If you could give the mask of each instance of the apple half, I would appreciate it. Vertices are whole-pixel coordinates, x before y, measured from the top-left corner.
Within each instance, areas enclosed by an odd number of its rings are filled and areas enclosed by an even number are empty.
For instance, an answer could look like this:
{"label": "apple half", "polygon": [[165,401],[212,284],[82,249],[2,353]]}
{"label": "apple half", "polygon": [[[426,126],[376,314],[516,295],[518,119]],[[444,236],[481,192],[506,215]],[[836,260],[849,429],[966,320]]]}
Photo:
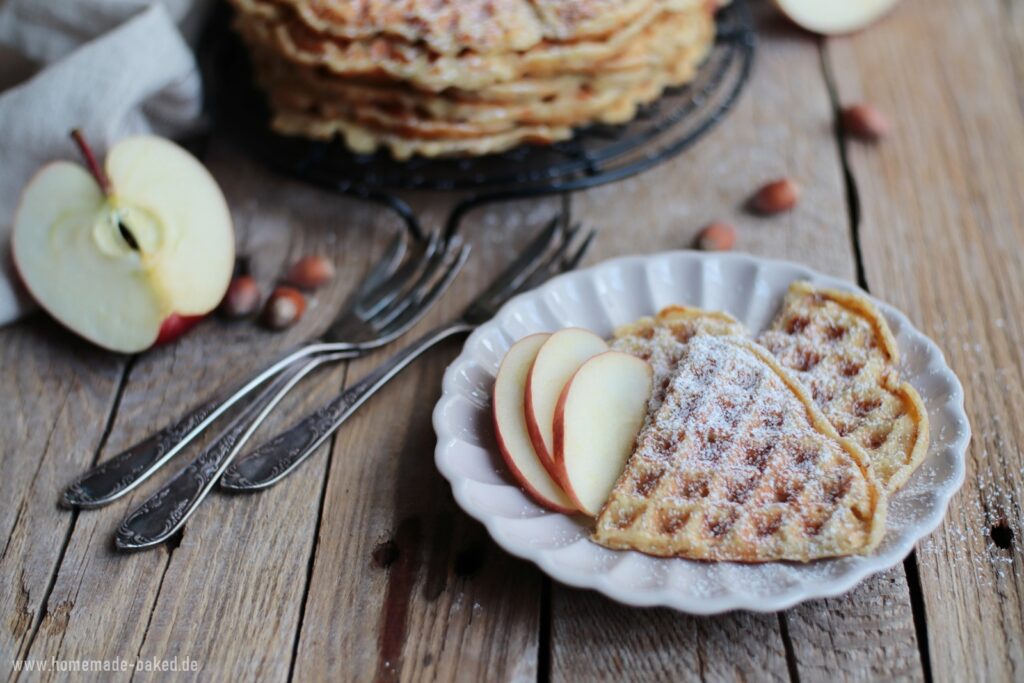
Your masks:
{"label": "apple half", "polygon": [[540,348],[528,376],[525,391],[525,408],[528,431],[535,451],[549,473],[555,476],[553,427],[557,403],[566,384],[583,363],[593,356],[608,350],[608,345],[600,336],[581,328],[567,328],[551,334]]}
{"label": "apple half", "polygon": [[525,390],[528,375],[539,350],[550,335],[541,333],[530,335],[518,341],[509,349],[502,362],[495,381],[492,403],[493,419],[500,452],[512,475],[529,496],[542,506],[553,511],[571,514],[577,511],[573,503],[545,468],[535,452],[527,429],[524,406]]}
{"label": "apple half", "polygon": [[554,422],[554,456],[558,481],[579,510],[590,516],[598,515],[633,451],[636,438],[643,423],[653,382],[653,371],[648,363],[630,354],[617,351],[606,351],[584,362],[566,386],[559,399]]}
{"label": "apple half", "polygon": [[112,146],[102,170],[83,141],[76,135],[91,171],[74,162],[56,161],[42,168],[27,184],[15,215],[12,238],[14,263],[27,289],[40,305],[66,327],[102,347],[121,352],[136,352],[177,336],[218,305],[228,287],[234,263],[234,235],[229,209],[219,186],[203,165],[184,149],[167,140],[152,136],[129,137]]}
{"label": "apple half", "polygon": [[875,22],[895,6],[898,0],[775,0],[778,7],[789,19],[802,28],[812,32],[824,35],[842,35],[860,30]]}

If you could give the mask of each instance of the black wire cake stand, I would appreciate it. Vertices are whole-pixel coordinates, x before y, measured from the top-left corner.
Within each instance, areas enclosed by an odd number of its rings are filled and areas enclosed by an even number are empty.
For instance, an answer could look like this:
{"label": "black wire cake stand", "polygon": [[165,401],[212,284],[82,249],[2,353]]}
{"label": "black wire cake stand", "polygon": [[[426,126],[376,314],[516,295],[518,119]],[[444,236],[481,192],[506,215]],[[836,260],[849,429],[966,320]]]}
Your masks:
{"label": "black wire cake stand", "polygon": [[679,154],[713,128],[731,109],[749,77],[754,56],[755,34],[747,0],[734,0],[718,13],[716,43],[692,83],[666,91],[658,100],[641,108],[635,119],[623,125],[593,125],[576,131],[571,139],[548,146],[523,145],[503,153],[477,157],[393,159],[385,149],[372,154],[354,154],[339,140],[325,142],[275,134],[269,126],[271,114],[263,96],[255,89],[245,48],[229,29],[229,12],[223,9],[212,19],[203,58],[206,98],[215,132],[234,141],[245,151],[279,172],[345,195],[381,204],[396,212],[413,238],[422,240],[425,234],[412,208],[395,193],[411,190],[430,191],[456,190],[469,193],[450,212],[445,229],[446,236],[453,237],[466,213],[488,203],[569,193],[625,179],[649,169]]}

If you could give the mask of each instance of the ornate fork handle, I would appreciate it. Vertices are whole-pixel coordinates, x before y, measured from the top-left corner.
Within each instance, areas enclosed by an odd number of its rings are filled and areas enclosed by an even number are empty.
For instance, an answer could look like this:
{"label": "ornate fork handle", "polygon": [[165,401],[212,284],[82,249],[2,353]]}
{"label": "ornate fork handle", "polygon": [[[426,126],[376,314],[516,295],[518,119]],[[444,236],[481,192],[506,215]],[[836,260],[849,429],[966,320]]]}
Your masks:
{"label": "ornate fork handle", "polygon": [[[212,423],[253,390],[299,359],[328,351],[339,351],[350,346],[341,344],[313,344],[299,348],[254,377],[224,400],[214,399],[195,409],[179,420],[83,474],[65,489],[61,502],[68,507],[96,508],[110,503],[134,489],[183,449]],[[351,355],[357,355],[354,349]]]}
{"label": "ornate fork handle", "polygon": [[111,502],[134,488],[181,448],[174,447],[186,443],[185,438],[211,415],[218,405],[218,401],[212,400],[189,413],[179,421],[165,428],[85,473],[66,488],[63,494],[62,503],[67,506],[90,508],[98,507]]}
{"label": "ornate fork handle", "polygon": [[[280,375],[257,395],[243,413],[236,416],[229,425],[198,457],[171,479],[169,483],[149,498],[123,521],[115,536],[115,543],[119,549],[136,550],[151,547],[165,541],[178,530],[198,507],[223,471],[256,430],[266,416],[301,379],[321,364],[348,357],[346,352],[315,357],[297,368],[291,368]],[[253,419],[253,414],[258,407],[260,412]]]}
{"label": "ornate fork handle", "polygon": [[220,487],[238,491],[263,489],[273,485],[297,467],[373,394],[421,354],[441,341],[453,335],[471,331],[474,326],[461,319],[430,331],[397,353],[364,378],[321,407],[294,426],[259,447],[246,457],[228,468],[220,480]]}

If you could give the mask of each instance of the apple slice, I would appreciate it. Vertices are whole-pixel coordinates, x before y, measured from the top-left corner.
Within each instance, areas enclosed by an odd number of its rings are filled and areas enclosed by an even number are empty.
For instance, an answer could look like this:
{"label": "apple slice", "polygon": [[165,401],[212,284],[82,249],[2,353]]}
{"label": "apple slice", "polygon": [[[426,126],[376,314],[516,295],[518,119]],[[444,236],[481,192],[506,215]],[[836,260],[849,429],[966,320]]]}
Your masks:
{"label": "apple slice", "polygon": [[90,169],[60,160],[43,167],[26,186],[14,219],[12,238],[14,261],[26,288],[44,309],[71,330],[102,347],[121,352],[136,352],[179,335],[220,303],[231,278],[234,260],[234,238],[231,218],[226,201],[213,177],[192,155],[170,141],[150,136],[129,137],[112,146],[103,171],[78,132],[73,134]]}
{"label": "apple slice", "polygon": [[894,6],[898,0],[776,0],[776,4],[787,17],[799,26],[812,32],[825,35],[837,35],[849,33],[862,29],[879,19]]}
{"label": "apple slice", "polygon": [[653,372],[648,363],[630,354],[610,350],[584,362],[567,385],[559,398],[554,425],[555,460],[559,482],[580,511],[591,516],[597,516],[631,455],[637,435],[643,423],[653,382]]}
{"label": "apple slice", "polygon": [[555,477],[553,425],[557,403],[563,389],[571,377],[586,360],[609,349],[606,342],[600,336],[581,328],[566,328],[551,335],[541,347],[528,376],[525,392],[525,408],[528,431],[535,451],[549,473]]}
{"label": "apple slice", "polygon": [[527,428],[524,407],[525,390],[528,374],[540,348],[550,336],[549,334],[534,334],[521,339],[510,348],[503,360],[495,381],[492,404],[494,425],[500,452],[507,466],[518,483],[541,506],[554,511],[572,514],[577,510],[572,502],[544,467],[534,450]]}

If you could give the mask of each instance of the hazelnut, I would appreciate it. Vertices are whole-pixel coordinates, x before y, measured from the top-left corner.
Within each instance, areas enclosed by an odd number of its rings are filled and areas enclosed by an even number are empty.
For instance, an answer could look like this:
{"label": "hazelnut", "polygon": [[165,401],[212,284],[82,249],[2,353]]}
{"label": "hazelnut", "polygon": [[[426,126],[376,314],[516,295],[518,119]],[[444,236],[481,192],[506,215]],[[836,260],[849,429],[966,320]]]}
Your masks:
{"label": "hazelnut", "polygon": [[800,188],[796,183],[788,178],[781,178],[768,183],[759,189],[750,201],[750,205],[753,210],[764,215],[770,215],[784,212],[793,208],[798,202],[800,194]]}
{"label": "hazelnut", "polygon": [[841,113],[842,129],[849,135],[867,141],[876,141],[887,135],[891,128],[887,119],[878,109],[868,104],[858,104],[844,108]]}
{"label": "hazelnut", "polygon": [[301,258],[292,265],[285,278],[286,282],[301,289],[308,290],[317,289],[333,279],[335,272],[334,264],[323,256],[312,255]]}
{"label": "hazelnut", "polygon": [[251,275],[241,275],[233,278],[221,303],[221,310],[228,318],[238,318],[247,317],[253,314],[258,310],[260,303],[260,294],[258,286]]}
{"label": "hazelnut", "polygon": [[304,295],[295,288],[284,286],[279,286],[272,292],[265,305],[263,315],[263,321],[269,328],[277,330],[288,328],[297,322],[302,316],[306,308],[306,301]]}
{"label": "hazelnut", "polygon": [[699,249],[705,251],[724,251],[732,249],[736,241],[736,228],[727,222],[716,221],[709,224],[701,230],[696,239],[696,244]]}

